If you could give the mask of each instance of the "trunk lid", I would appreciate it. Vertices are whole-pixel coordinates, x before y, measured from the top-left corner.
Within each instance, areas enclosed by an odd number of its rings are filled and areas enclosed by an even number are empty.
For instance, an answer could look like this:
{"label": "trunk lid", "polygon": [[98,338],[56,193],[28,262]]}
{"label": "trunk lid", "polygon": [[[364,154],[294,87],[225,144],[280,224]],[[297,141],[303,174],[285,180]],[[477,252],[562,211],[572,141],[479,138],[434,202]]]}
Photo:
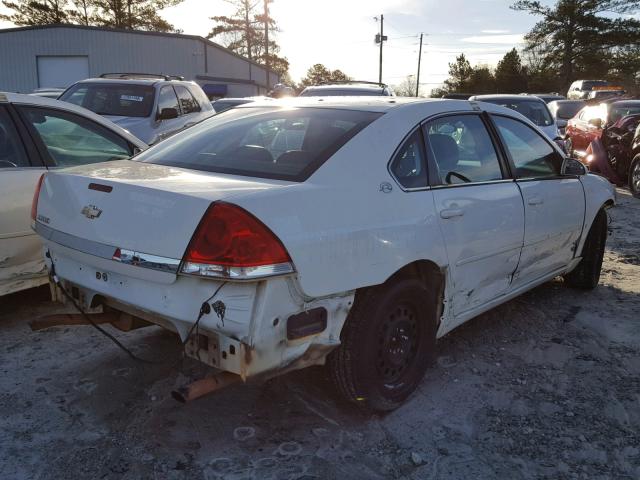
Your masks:
{"label": "trunk lid", "polygon": [[215,200],[228,200],[236,196],[268,189],[281,188],[289,183],[216,174],[125,160],[49,172],[43,184],[38,203],[38,221],[50,228],[72,236],[106,245],[162,257],[181,259],[194,232],[208,206]]}

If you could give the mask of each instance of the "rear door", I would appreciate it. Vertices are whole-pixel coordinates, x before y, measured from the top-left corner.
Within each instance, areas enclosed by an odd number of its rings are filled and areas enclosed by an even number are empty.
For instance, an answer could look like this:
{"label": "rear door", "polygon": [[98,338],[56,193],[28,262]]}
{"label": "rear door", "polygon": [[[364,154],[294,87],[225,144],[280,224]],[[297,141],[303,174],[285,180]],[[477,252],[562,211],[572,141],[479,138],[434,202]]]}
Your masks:
{"label": "rear door", "polygon": [[45,168],[35,150],[31,148],[28,133],[16,122],[17,118],[8,105],[0,105],[0,270],[0,296],[15,291],[37,285],[45,281],[45,271],[41,253],[41,243],[30,227],[30,209],[35,188],[39,178],[44,173]]}
{"label": "rear door", "polygon": [[511,167],[524,200],[525,220],[524,244],[518,268],[513,281],[513,289],[547,275],[565,266],[574,258],[576,245],[582,231],[585,211],[585,199],[582,185],[577,176],[561,176],[560,172],[563,156],[555,150],[545,136],[523,122],[506,116],[492,115],[495,126],[509,156]]}
{"label": "rear door", "polygon": [[476,308],[508,292],[512,276],[516,269],[523,241],[524,229],[524,209],[520,191],[510,175],[506,161],[500,155],[494,144],[494,139],[487,128],[486,116],[474,113],[444,116],[425,123],[423,127],[430,169],[429,176],[440,227],[444,238],[449,262],[449,273],[453,289],[451,293],[454,314],[458,316]]}

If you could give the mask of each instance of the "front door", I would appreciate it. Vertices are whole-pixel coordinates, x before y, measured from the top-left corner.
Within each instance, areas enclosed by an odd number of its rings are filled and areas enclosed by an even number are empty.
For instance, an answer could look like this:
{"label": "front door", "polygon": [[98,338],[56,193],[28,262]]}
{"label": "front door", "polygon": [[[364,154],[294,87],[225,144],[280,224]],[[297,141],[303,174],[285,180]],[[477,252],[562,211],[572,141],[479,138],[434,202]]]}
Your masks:
{"label": "front door", "polygon": [[430,177],[435,206],[448,257],[451,289],[446,299],[452,303],[454,315],[458,316],[476,308],[504,294],[509,290],[512,276],[516,269],[523,241],[524,229],[524,208],[518,185],[508,176],[506,162],[499,157],[483,118],[477,114],[463,114],[443,117],[426,123],[423,128],[427,145],[427,156],[433,173]]}
{"label": "front door", "polygon": [[493,115],[493,120],[512,162],[512,167],[524,200],[525,216],[525,227],[524,244],[518,268],[513,281],[514,288],[536,280],[566,266],[574,258],[576,245],[581,234],[584,218],[584,192],[580,180],[576,177],[559,175],[563,158],[540,133],[524,123],[509,117]]}

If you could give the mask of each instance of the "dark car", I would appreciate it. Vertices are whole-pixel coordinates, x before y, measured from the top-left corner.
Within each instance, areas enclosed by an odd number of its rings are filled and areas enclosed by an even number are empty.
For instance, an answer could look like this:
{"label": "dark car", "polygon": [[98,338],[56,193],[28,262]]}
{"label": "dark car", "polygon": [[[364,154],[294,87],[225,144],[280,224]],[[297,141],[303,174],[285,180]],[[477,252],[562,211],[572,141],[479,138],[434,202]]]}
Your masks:
{"label": "dark car", "polygon": [[615,123],[605,126],[600,137],[591,142],[586,159],[591,171],[605,175],[611,182],[621,186],[627,184],[634,196],[640,197],[640,112],[619,118]]}
{"label": "dark car", "polygon": [[343,82],[335,82],[307,87],[298,95],[302,97],[337,96],[395,96],[395,94],[389,86],[383,83],[363,81],[345,81]]}

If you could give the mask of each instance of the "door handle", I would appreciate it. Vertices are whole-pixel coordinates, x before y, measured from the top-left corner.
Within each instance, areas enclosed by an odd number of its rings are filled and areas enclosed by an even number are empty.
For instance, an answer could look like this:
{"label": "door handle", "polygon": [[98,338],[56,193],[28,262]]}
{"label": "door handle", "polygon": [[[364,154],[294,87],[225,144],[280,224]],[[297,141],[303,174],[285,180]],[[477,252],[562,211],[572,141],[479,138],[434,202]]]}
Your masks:
{"label": "door handle", "polygon": [[464,211],[461,209],[445,209],[440,211],[440,217],[444,219],[448,219],[456,217],[460,217],[464,215]]}
{"label": "door handle", "polygon": [[532,197],[530,198],[529,198],[527,203],[532,206],[539,205],[543,204],[544,202],[543,198],[539,197]]}

